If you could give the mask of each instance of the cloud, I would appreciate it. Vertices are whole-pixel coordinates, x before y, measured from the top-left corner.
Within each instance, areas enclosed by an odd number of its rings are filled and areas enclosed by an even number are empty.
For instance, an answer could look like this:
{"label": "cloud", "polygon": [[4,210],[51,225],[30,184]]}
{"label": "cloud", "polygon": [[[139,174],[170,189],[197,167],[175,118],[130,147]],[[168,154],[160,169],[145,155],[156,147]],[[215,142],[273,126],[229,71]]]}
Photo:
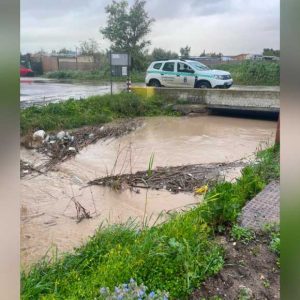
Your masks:
{"label": "cloud", "polygon": [[[261,1],[253,0],[168,0],[148,0],[145,5],[150,16],[156,19],[149,38],[152,42],[151,48],[160,47],[179,52],[180,47],[187,45],[192,46],[192,54],[199,55],[203,50],[219,52],[226,54],[234,54],[242,52],[260,52],[265,47],[279,48],[280,0],[270,0]],[[94,38],[99,41],[102,49],[109,47],[109,41],[103,39],[99,32],[99,27],[106,24],[105,6],[112,2],[108,0],[64,0],[60,1],[46,0],[27,0],[21,2],[21,52],[37,51],[42,48],[48,51],[65,47],[74,49],[78,42],[90,38]],[[134,0],[128,0],[131,5]]]}

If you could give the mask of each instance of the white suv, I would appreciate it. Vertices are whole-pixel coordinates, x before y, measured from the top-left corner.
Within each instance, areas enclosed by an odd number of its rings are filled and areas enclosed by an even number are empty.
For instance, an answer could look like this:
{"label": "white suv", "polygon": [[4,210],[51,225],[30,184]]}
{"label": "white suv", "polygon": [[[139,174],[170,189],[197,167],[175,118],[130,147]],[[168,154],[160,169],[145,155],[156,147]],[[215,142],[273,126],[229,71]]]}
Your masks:
{"label": "white suv", "polygon": [[151,63],[147,70],[145,81],[147,86],[162,87],[160,86],[171,87],[211,88],[231,88],[233,81],[230,73],[222,70],[212,70],[200,62],[191,60],[184,60],[173,60],[155,61]]}

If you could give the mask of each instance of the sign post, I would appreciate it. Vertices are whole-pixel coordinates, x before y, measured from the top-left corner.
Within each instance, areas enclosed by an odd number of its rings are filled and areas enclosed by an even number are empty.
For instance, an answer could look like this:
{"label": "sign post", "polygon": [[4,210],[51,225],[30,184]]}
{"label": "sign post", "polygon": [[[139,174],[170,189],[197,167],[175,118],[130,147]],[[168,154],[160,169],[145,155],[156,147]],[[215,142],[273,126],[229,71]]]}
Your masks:
{"label": "sign post", "polygon": [[127,53],[117,53],[110,51],[109,54],[110,66],[111,96],[112,94],[112,76],[123,76],[123,77],[127,76],[127,92],[131,92],[130,68],[131,64],[131,58],[129,54]]}

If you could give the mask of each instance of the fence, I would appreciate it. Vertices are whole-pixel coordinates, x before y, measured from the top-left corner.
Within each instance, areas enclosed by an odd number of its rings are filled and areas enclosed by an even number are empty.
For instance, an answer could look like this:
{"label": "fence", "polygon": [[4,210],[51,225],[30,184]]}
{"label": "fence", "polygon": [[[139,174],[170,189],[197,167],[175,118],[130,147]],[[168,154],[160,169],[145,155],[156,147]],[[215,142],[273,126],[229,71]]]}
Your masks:
{"label": "fence", "polygon": [[100,62],[95,60],[93,56],[88,56],[68,57],[50,56],[43,55],[39,56],[34,56],[30,57],[30,61],[33,71],[37,74],[39,74],[63,70],[77,70],[86,71],[99,70],[100,66]]}

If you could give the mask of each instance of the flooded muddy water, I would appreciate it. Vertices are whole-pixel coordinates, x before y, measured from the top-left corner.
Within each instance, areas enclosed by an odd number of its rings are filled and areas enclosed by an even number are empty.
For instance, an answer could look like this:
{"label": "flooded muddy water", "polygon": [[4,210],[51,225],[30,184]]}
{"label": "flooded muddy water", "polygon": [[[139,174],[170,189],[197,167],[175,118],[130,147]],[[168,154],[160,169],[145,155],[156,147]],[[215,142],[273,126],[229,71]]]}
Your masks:
{"label": "flooded muddy water", "polygon": [[[50,247],[57,247],[59,252],[69,251],[83,243],[91,236],[102,222],[111,223],[125,222],[130,217],[141,221],[146,216],[151,217],[150,224],[156,219],[160,212],[185,208],[201,200],[188,193],[172,194],[164,190],[149,190],[147,195],[144,189],[131,191],[127,189],[117,192],[107,188],[96,186],[87,187],[86,183],[90,180],[107,175],[134,172],[147,169],[150,156],[154,153],[154,163],[153,168],[158,167],[217,162],[227,162],[239,159],[250,155],[263,143],[274,140],[276,122],[268,121],[209,116],[197,117],[164,117],[146,118],[142,127],[131,133],[116,139],[111,139],[87,146],[75,157],[57,166],[55,170],[39,176],[26,176],[21,181],[21,259],[23,268],[43,257]],[[76,222],[76,212],[74,198],[91,214],[92,219],[84,219],[80,223]],[[28,161],[33,161],[41,158],[37,156],[30,150],[21,149],[21,156]],[[145,209],[146,198],[147,204]]]}

